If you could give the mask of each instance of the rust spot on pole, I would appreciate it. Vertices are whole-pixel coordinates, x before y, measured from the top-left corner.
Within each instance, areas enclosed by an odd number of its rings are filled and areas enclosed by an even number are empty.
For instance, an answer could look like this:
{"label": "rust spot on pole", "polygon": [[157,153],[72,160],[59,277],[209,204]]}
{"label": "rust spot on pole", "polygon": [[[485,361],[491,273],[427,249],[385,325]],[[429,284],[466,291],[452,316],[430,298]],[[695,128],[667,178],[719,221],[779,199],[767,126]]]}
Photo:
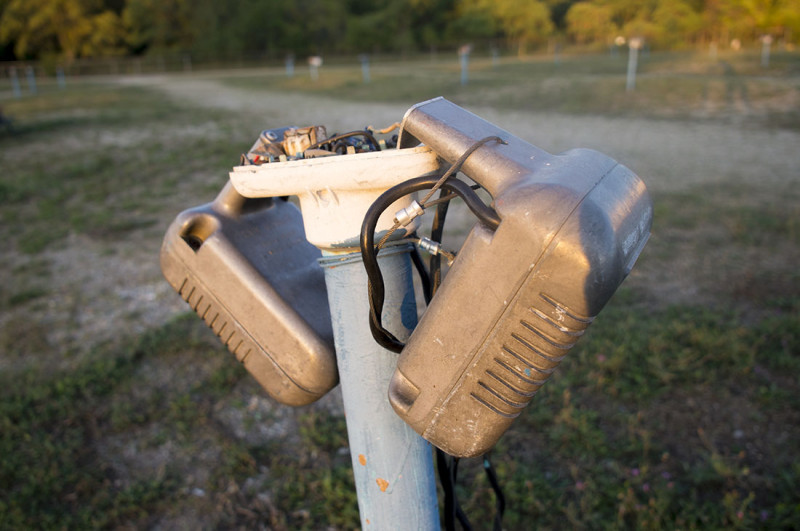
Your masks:
{"label": "rust spot on pole", "polygon": [[358,456],[358,460],[359,462],[362,466],[366,466],[366,462],[367,462],[366,458],[363,454],[359,454]]}
{"label": "rust spot on pole", "polygon": [[389,485],[388,481],[382,478],[378,478],[376,481],[381,491],[381,492],[385,492]]}

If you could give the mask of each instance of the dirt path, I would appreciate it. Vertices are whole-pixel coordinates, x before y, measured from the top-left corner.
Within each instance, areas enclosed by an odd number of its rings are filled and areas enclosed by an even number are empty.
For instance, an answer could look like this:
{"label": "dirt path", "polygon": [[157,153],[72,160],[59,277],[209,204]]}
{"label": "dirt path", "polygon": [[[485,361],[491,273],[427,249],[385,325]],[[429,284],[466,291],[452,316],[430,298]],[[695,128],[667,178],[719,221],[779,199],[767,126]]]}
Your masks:
{"label": "dirt path", "polygon": [[[577,147],[593,148],[608,154],[638,172],[654,192],[676,191],[699,184],[743,182],[756,179],[766,185],[800,181],[800,172],[796,172],[797,148],[800,143],[800,132],[741,127],[734,123],[694,122],[504,111],[487,108],[470,108],[474,113],[530,142],[551,152],[558,152]],[[363,128],[366,124],[381,125],[400,120],[410,105],[346,102],[306,95],[247,90],[230,87],[208,77],[158,77],[127,80],[152,86],[179,100],[190,102],[200,108],[215,108],[241,114],[249,121],[259,118],[263,128],[295,124],[301,125],[322,124],[337,130]]]}

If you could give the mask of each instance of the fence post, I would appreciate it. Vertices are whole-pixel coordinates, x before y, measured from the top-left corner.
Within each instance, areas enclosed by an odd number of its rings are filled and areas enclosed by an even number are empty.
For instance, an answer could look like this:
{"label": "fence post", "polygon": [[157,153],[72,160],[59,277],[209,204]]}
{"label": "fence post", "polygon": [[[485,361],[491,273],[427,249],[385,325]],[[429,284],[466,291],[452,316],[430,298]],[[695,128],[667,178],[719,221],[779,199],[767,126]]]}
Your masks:
{"label": "fence post", "polygon": [[461,85],[467,85],[468,81],[468,70],[469,56],[471,52],[472,46],[469,44],[465,44],[459,48],[458,52],[460,61],[461,70],[461,74],[460,81]]}
{"label": "fence post", "polygon": [[30,66],[26,66],[26,74],[29,92],[33,95],[37,94],[37,86],[34,67]]}
{"label": "fence post", "polygon": [[20,99],[22,95],[21,90],[19,79],[17,73],[16,67],[10,67],[9,72],[11,80],[13,94],[16,99]]}
{"label": "fence post", "polygon": [[358,55],[361,65],[363,84],[370,84],[369,56],[367,54],[362,54]]}
{"label": "fence post", "polygon": [[772,40],[771,35],[763,35],[761,38],[762,45],[761,56],[761,68],[768,68],[770,59],[770,51]]}
{"label": "fence post", "polygon": [[286,76],[291,79],[294,75],[294,65],[295,59],[294,54],[289,53],[291,54],[287,54],[285,61],[285,66]]}
{"label": "fence post", "polygon": [[312,81],[316,82],[319,77],[319,69],[322,65],[323,61],[321,56],[311,56],[308,60],[310,76]]}
{"label": "fence post", "polygon": [[631,92],[635,89],[636,83],[636,74],[638,62],[638,51],[642,46],[642,39],[638,38],[631,38],[629,41],[629,53],[626,86],[626,91]]}

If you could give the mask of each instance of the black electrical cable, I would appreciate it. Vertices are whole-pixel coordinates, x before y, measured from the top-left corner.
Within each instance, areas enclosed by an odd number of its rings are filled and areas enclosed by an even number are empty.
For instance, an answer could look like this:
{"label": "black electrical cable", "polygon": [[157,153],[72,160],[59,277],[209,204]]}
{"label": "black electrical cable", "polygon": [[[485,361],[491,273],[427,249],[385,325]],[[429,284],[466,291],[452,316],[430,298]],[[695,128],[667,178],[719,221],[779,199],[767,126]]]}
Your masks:
{"label": "black electrical cable", "polygon": [[[472,531],[472,525],[458,502],[455,489],[458,477],[458,458],[449,455],[437,447],[436,452],[436,465],[444,496],[444,531],[456,531],[456,520],[463,531]],[[386,207],[376,208],[365,219],[366,230],[373,238],[366,238],[368,247],[372,252],[364,253],[364,228],[362,224],[362,255],[365,265],[374,259],[374,266],[380,278],[370,280],[370,328],[377,341],[382,344],[380,339],[375,336],[376,332],[382,335],[387,334],[402,350],[402,344],[380,325],[379,315],[383,305],[383,299],[373,302],[373,286],[379,286],[379,291],[383,290],[383,278],[377,265],[377,257],[374,246],[374,235],[377,219]],[[450,199],[462,194],[452,191],[454,187],[462,190],[465,185],[471,192],[475,187],[470,187],[462,181],[452,180],[443,185],[438,199],[428,204],[436,204],[436,209],[431,230],[431,239],[441,242]],[[431,256],[430,275],[426,270],[416,246],[411,254],[411,259],[418,271],[421,279],[426,303],[429,303],[441,283],[441,257],[435,254]],[[502,522],[505,509],[505,498],[488,455],[483,456],[483,466],[495,495],[497,509],[492,525],[493,531],[502,531]],[[487,225],[496,227],[492,215],[488,214]],[[387,206],[395,201],[394,196],[386,197]],[[468,200],[478,199],[477,195]],[[402,193],[398,198],[406,194]]]}
{"label": "black electrical cable", "polygon": [[[472,527],[466,515],[456,500],[455,501],[455,505],[456,517],[464,531],[472,531]],[[455,496],[455,487],[457,480],[458,466],[460,462],[460,458],[451,455],[451,465],[450,465],[451,481],[453,486],[454,498]]]}
{"label": "black electrical cable", "polygon": [[[435,200],[430,200],[424,204],[427,209],[428,208],[439,204],[448,202],[457,197],[457,194],[440,194],[439,198]],[[473,190],[478,190],[483,188],[481,186],[476,184],[469,187]]]}
{"label": "black electrical cable", "polygon": [[500,225],[500,218],[494,210],[484,204],[468,184],[456,179],[446,181],[442,184],[437,176],[428,176],[410,180],[395,186],[383,193],[369,208],[362,224],[360,243],[362,257],[369,280],[370,311],[370,330],[376,341],[386,349],[399,353],[405,345],[382,326],[380,314],[385,300],[385,294],[383,278],[378,265],[374,239],[374,233],[379,217],[392,203],[405,196],[418,191],[430,188],[438,184],[444,190],[457,194],[483,224],[494,230]]}
{"label": "black electrical cable", "polygon": [[[446,531],[455,531],[455,521],[458,520],[463,529],[471,529],[470,523],[459,504],[455,493],[457,460],[438,448],[436,450],[438,476],[444,493],[444,522]],[[483,467],[496,498],[496,512],[493,522],[493,531],[502,531],[502,521],[505,509],[505,498],[490,459],[488,452],[482,457]],[[437,205],[431,228],[431,240],[442,242],[445,222],[449,206],[449,201],[454,195],[441,191],[438,200],[428,202],[428,206]],[[433,253],[430,258],[429,272],[431,288],[431,298],[434,296],[442,281],[441,256]],[[479,188],[474,185],[473,189]]]}
{"label": "black electrical cable", "polygon": [[[433,241],[442,242],[443,237],[444,225],[449,206],[449,202],[443,202],[438,204],[433,218],[431,232],[431,238]],[[441,284],[442,279],[441,256],[437,254],[432,254],[429,263],[429,274],[431,278],[431,289],[433,297]],[[440,194],[440,199],[445,193],[443,190]]]}
{"label": "black electrical cable", "polygon": [[495,494],[496,500],[496,514],[493,523],[493,531],[502,531],[502,519],[505,509],[505,497],[499,484],[498,479],[490,460],[488,453],[483,456],[483,466],[491,486]]}
{"label": "black electrical cable", "polygon": [[[421,203],[422,208],[437,205],[431,232],[431,239],[441,242],[450,199],[460,196],[481,222],[494,231],[499,226],[500,220],[495,211],[484,204],[473,190],[478,188],[448,177],[456,173],[468,156],[481,145],[492,140],[504,142],[497,137],[488,137],[475,144],[440,178],[419,178],[401,184],[389,190],[376,200],[370,208],[363,223],[360,243],[362,256],[369,279],[370,317],[371,333],[377,342],[388,349],[399,353],[404,345],[382,326],[380,317],[385,297],[383,279],[377,260],[377,250],[374,243],[374,234],[378,218],[393,202],[410,193],[432,187]],[[472,531],[472,526],[458,502],[455,491],[459,459],[436,448],[437,467],[444,494],[444,521],[446,531],[455,531],[455,521],[458,521],[463,531]],[[441,258],[438,253],[431,256],[429,274],[425,269],[416,246],[410,258],[421,276],[425,301],[429,303],[441,283]],[[487,453],[483,459],[484,470],[495,493],[497,510],[493,523],[493,531],[502,531],[502,519],[505,508],[505,499]],[[382,238],[379,248],[399,226],[397,222],[394,227]],[[428,201],[436,189],[440,189],[439,197],[434,201]]]}
{"label": "black electrical cable", "polygon": [[[458,521],[464,531],[472,528],[457,499],[455,490],[457,477],[458,460],[438,448],[436,450],[438,475],[444,494],[444,523],[446,531],[455,531],[455,522]],[[436,201],[429,202],[428,205],[437,205],[431,228],[431,240],[442,242],[445,222],[452,194],[448,194],[443,190]],[[493,531],[502,531],[502,518],[505,507],[505,500],[487,453],[483,460],[484,467],[498,502],[498,508],[493,523]],[[430,257],[429,273],[431,280],[431,290],[432,296],[436,294],[442,280],[441,258],[437,253]],[[476,185],[471,189],[478,189]]]}
{"label": "black electrical cable", "polygon": [[439,187],[451,177],[456,175],[469,157],[478,149],[485,144],[492,141],[506,145],[508,142],[497,136],[489,136],[475,142],[450,166],[428,193],[420,202],[424,206]]}
{"label": "black electrical cable", "polygon": [[472,527],[466,515],[458,503],[455,494],[455,485],[457,481],[457,474],[459,459],[446,453],[437,447],[436,452],[437,469],[444,493],[444,522],[446,531],[455,531],[455,522],[458,521],[462,529],[466,531],[471,531]]}
{"label": "black electrical cable", "polygon": [[424,298],[426,305],[430,304],[433,294],[431,282],[431,279],[428,272],[425,268],[422,258],[416,245],[411,252],[411,259],[413,264],[417,270],[420,278]]}
{"label": "black electrical cable", "polygon": [[436,455],[437,469],[444,494],[444,522],[446,531],[450,531],[455,528],[456,510],[455,487],[452,481],[451,469],[448,460],[448,455],[440,449],[436,447]]}

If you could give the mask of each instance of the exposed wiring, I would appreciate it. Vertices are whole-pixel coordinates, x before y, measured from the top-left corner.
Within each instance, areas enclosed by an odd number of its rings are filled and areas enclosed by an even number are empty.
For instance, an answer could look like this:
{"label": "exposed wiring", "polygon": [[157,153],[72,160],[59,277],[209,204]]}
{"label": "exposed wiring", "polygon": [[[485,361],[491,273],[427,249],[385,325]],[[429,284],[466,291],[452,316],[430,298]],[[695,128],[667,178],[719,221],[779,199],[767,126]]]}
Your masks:
{"label": "exposed wiring", "polygon": [[[503,144],[507,144],[507,142],[498,136],[488,136],[472,144],[446,172],[438,179],[419,203],[424,209],[430,199],[436,191],[444,185],[453,175],[457,174],[460,169],[468,157],[481,146],[491,141]],[[400,227],[401,223],[396,220],[394,225],[382,238],[378,245],[378,250],[382,247],[393,233]]]}
{"label": "exposed wiring", "polygon": [[353,131],[350,132],[332,136],[326,139],[317,142],[306,148],[306,150],[314,149],[324,145],[333,144],[340,140],[356,136],[364,136],[374,148],[376,150],[380,150],[380,145],[373,135],[367,131]]}
{"label": "exposed wiring", "polygon": [[412,179],[391,188],[382,194],[369,208],[362,225],[360,242],[363,261],[368,275],[368,292],[370,299],[370,329],[374,339],[383,347],[399,353],[405,345],[381,325],[381,314],[385,297],[383,278],[377,263],[377,252],[384,247],[390,238],[401,226],[402,222],[396,218],[393,225],[381,238],[376,247],[374,243],[374,233],[380,215],[395,201],[409,194],[425,189],[430,189],[419,204],[423,210],[430,199],[437,190],[443,189],[460,196],[479,220],[493,230],[499,226],[500,218],[494,210],[483,203],[471,186],[460,180],[450,178],[457,173],[470,155],[481,146],[491,141],[506,144],[504,140],[496,136],[491,136],[482,139],[470,146],[448,170],[440,177],[431,176]]}
{"label": "exposed wiring", "polygon": [[488,453],[483,456],[483,467],[496,498],[496,512],[493,524],[493,531],[502,531],[502,519],[505,509],[505,498],[501,488],[496,474],[490,460],[489,454]]}
{"label": "exposed wiring", "polygon": [[399,128],[401,124],[399,122],[395,122],[395,123],[385,128],[381,129],[377,129],[373,126],[368,126],[366,129],[374,134],[387,134]]}
{"label": "exposed wiring", "polygon": [[426,305],[430,304],[433,293],[429,274],[426,270],[418,249],[414,247],[411,253],[412,262],[419,274],[421,282],[423,294]]}
{"label": "exposed wiring", "polygon": [[[440,202],[437,206],[433,219],[431,230],[431,240],[442,242],[443,236],[444,224],[449,206],[449,202]],[[431,287],[432,295],[434,295],[440,286],[442,279],[441,256],[437,255],[432,255],[429,262],[429,266],[431,281]],[[440,192],[440,201],[444,198],[445,192]]]}

